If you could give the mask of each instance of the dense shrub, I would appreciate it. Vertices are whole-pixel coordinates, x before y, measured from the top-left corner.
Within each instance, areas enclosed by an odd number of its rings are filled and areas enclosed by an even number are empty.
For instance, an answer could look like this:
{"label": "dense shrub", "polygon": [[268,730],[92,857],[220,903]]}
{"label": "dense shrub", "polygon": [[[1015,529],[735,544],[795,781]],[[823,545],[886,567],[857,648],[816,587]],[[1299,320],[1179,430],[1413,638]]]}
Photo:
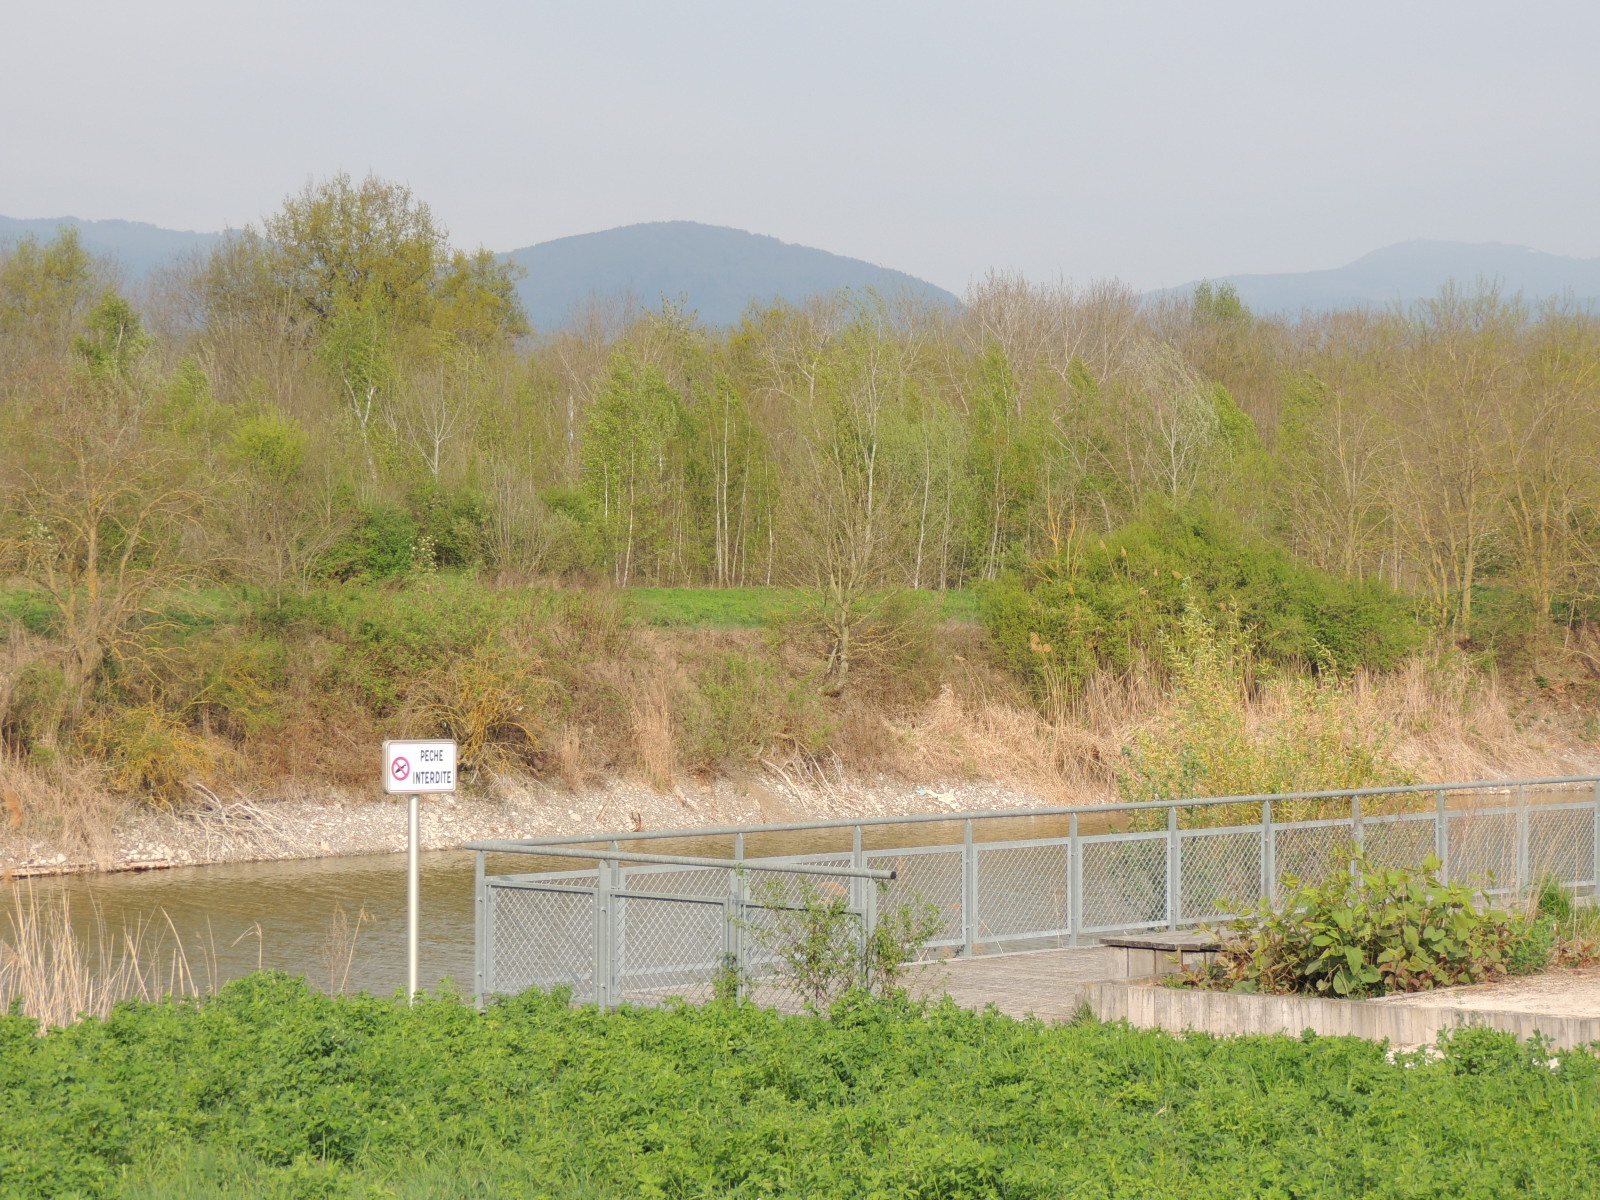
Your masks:
{"label": "dense shrub", "polygon": [[339,581],[358,579],[390,579],[405,575],[413,567],[419,534],[415,520],[405,510],[389,505],[377,505],[363,511],[320,558],[317,570],[318,576]]}
{"label": "dense shrub", "polygon": [[684,758],[690,769],[713,770],[726,766],[755,764],[768,757],[789,758],[795,751],[816,753],[826,745],[829,726],[815,687],[786,675],[776,662],[747,653],[713,650],[693,664],[693,685],[689,700],[678,716],[685,739]]}
{"label": "dense shrub", "polygon": [[1481,982],[1505,976],[1521,948],[1520,966],[1530,970],[1545,965],[1530,943],[1529,928],[1493,906],[1473,888],[1441,882],[1438,861],[1430,856],[1418,873],[1385,866],[1355,854],[1349,872],[1337,871],[1322,883],[1303,886],[1291,878],[1292,896],[1279,908],[1265,898],[1257,910],[1227,924],[1217,961],[1199,976],[1207,985],[1236,991],[1359,996]]}
{"label": "dense shrub", "polygon": [[[1140,729],[1123,749],[1116,779],[1120,797],[1130,802],[1371,787],[1413,782],[1409,772],[1394,759],[1386,727],[1362,722],[1346,695],[1328,682],[1298,676],[1272,681],[1272,704],[1251,704],[1248,693],[1262,684],[1263,669],[1248,638],[1236,630],[1224,631],[1193,608],[1160,635],[1160,648],[1174,689],[1174,703],[1162,717]],[[1256,813],[1225,805],[1189,810],[1194,823],[1252,822]]]}
{"label": "dense shrub", "polygon": [[1233,1198],[1440,1200],[1535,1195],[1557,1200],[1590,1196],[1600,1149],[1600,1062],[1585,1052],[1561,1054],[1487,1030],[1461,1030],[1442,1041],[1443,1058],[1386,1061],[1384,1046],[1343,1038],[1184,1038],[1091,1022],[1051,1026],[954,1008],[848,997],[821,1020],[731,1004],[599,1012],[534,991],[480,1014],[450,998],[407,1007],[386,999],[320,997],[285,976],[254,975],[201,1004],[126,1007],[40,1039],[24,1018],[0,1018],[0,1189],[7,1197],[321,1197],[784,1198],[962,1200],[1046,1200],[1079,1196],[1153,1199],[1203,1192]]}
{"label": "dense shrub", "polygon": [[1406,598],[1377,582],[1339,579],[1297,561],[1281,549],[1247,538],[1221,518],[1206,513],[1165,510],[1121,529],[1114,535],[1008,575],[982,592],[984,620],[1007,662],[1043,692],[1073,689],[1098,666],[1120,671],[1161,657],[1161,640],[1190,608],[1232,623],[1247,635],[1264,661],[1346,671],[1362,666],[1389,667],[1420,642]]}
{"label": "dense shrub", "polygon": [[261,628],[303,641],[313,636],[330,648],[320,675],[323,687],[356,691],[378,716],[395,710],[408,683],[451,658],[472,655],[533,607],[536,599],[525,593],[488,589],[471,580],[444,577],[422,587],[387,589],[356,585],[321,589],[302,595],[273,598],[257,610],[256,620]]}

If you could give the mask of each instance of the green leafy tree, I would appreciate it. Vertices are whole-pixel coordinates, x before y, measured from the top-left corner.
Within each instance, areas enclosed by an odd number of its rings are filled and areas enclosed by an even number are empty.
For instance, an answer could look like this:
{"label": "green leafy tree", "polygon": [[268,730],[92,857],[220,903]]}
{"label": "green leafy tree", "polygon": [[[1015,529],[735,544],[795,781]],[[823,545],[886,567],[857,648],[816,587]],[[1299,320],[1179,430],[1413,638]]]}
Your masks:
{"label": "green leafy tree", "polygon": [[1024,543],[1030,534],[1039,475],[1039,456],[1046,443],[1037,430],[1030,428],[1023,410],[1022,389],[1002,349],[991,344],[976,363],[977,381],[973,392],[969,457],[972,527],[970,560],[979,578],[994,579],[1008,550]]}
{"label": "green leafy tree", "polygon": [[144,330],[140,317],[129,302],[115,292],[107,291],[88,315],[83,333],[74,340],[74,351],[84,363],[92,377],[105,382],[127,382],[135,366],[151,346],[151,340]]}
{"label": "green leafy tree", "polygon": [[9,252],[0,256],[0,334],[26,335],[39,347],[57,346],[64,342],[93,299],[95,272],[93,259],[83,247],[77,229],[64,225],[53,239],[42,244],[32,235],[23,236]]}
{"label": "green leafy tree", "polygon": [[582,463],[584,493],[590,498],[595,532],[614,581],[623,586],[651,570],[665,520],[671,481],[667,471],[670,440],[681,416],[681,400],[658,368],[641,363],[629,353],[615,355],[605,384],[590,411],[585,429]]}
{"label": "green leafy tree", "polygon": [[308,184],[262,224],[271,245],[275,275],[294,305],[319,328],[334,324],[350,306],[381,311],[396,330],[438,326],[472,340],[523,332],[527,327],[513,288],[514,268],[483,251],[467,254],[450,250],[446,228],[407,187],[371,176],[357,183],[343,172],[327,180]]}

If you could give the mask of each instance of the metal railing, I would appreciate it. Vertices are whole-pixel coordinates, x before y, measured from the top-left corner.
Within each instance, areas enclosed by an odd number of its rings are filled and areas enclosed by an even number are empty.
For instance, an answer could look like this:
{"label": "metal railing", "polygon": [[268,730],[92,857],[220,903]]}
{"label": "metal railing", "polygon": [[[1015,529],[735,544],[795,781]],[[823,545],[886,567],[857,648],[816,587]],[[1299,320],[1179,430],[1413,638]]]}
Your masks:
{"label": "metal railing", "polygon": [[[1506,896],[1546,876],[1580,892],[1600,892],[1600,775],[1128,803],[819,821],[468,843],[476,853],[476,990],[479,1000],[537,987],[569,986],[577,999],[605,1005],[705,993],[717,971],[731,966],[746,980],[771,970],[775,956],[749,936],[785,904],[775,881],[819,876],[867,932],[881,909],[914,899],[934,904],[941,922],[928,950],[968,955],[1078,945],[1110,933],[1189,927],[1282,895],[1286,877],[1315,882],[1348,867],[1352,848],[1385,865],[1416,867],[1432,854],[1445,878]],[[587,861],[583,868],[490,875],[485,867],[490,853]],[[688,841],[726,854],[652,855],[623,846],[662,840]],[[746,854],[747,846],[765,842],[774,853]]]}

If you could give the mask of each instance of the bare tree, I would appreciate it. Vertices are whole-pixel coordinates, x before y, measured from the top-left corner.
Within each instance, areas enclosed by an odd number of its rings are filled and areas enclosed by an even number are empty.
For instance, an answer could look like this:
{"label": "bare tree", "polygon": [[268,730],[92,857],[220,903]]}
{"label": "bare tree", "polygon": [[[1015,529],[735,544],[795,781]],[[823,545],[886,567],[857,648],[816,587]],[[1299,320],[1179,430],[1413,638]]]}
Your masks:
{"label": "bare tree", "polygon": [[107,398],[78,396],[50,413],[35,411],[34,418],[50,424],[31,463],[18,467],[7,481],[9,519],[3,550],[9,569],[46,595],[57,610],[57,647],[62,678],[61,701],[54,727],[41,731],[44,741],[53,740],[59,723],[78,719],[106,660],[128,654],[138,641],[140,618],[155,619],[157,598],[193,576],[195,565],[186,558],[181,535],[193,518],[201,497],[181,481],[185,474],[173,455],[143,443],[138,408],[119,406]]}

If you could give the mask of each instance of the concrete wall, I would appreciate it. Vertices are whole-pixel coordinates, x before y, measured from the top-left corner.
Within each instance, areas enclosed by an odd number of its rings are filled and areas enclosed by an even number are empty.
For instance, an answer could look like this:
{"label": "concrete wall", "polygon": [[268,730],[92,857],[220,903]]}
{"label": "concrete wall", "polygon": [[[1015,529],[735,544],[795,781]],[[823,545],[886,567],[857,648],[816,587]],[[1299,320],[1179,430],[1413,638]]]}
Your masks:
{"label": "concrete wall", "polygon": [[1082,999],[1101,1021],[1125,1020],[1136,1027],[1161,1029],[1176,1033],[1193,1030],[1219,1035],[1260,1034],[1300,1034],[1307,1029],[1326,1036],[1348,1035],[1406,1045],[1431,1044],[1440,1030],[1468,1026],[1482,1026],[1512,1033],[1525,1040],[1537,1032],[1549,1037],[1558,1050],[1600,1041],[1600,1019],[1486,1011],[1443,1007],[1405,1007],[1350,1000],[1223,993],[1161,986],[1149,983],[1095,982],[1078,985]]}
{"label": "concrete wall", "polygon": [[1107,970],[1107,978],[1141,979],[1171,975],[1192,970],[1210,963],[1216,958],[1215,952],[1190,950],[1172,951],[1112,945],[1096,948],[1111,955],[1112,966]]}

